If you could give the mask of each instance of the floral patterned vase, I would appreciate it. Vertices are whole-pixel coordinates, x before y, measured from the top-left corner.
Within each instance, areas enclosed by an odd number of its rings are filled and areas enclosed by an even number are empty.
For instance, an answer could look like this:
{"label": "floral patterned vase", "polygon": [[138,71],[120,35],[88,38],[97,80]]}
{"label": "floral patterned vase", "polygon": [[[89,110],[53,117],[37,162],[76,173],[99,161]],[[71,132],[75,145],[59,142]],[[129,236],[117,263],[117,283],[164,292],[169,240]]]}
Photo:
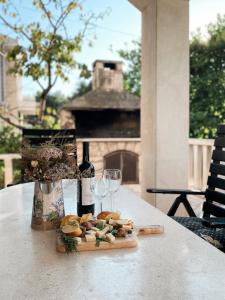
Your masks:
{"label": "floral patterned vase", "polygon": [[32,216],[31,227],[36,230],[50,230],[54,229],[59,228],[61,219],[65,216],[64,205],[63,193],[62,184],[62,180],[54,182],[38,182],[40,181],[35,182]]}

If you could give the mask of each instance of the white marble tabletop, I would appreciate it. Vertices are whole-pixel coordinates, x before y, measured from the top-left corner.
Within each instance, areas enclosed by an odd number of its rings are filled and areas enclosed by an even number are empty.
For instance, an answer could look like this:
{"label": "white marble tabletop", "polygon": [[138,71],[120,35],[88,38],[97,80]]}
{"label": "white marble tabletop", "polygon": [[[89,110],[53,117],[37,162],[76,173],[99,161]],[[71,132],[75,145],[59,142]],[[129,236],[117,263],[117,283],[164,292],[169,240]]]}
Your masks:
{"label": "white marble tabletop", "polygon": [[[137,224],[161,224],[165,226],[165,234],[157,236],[147,236],[139,238],[139,247],[131,249],[111,250],[69,254],[60,254],[55,251],[55,235],[53,231],[47,232],[33,231],[30,226],[33,191],[33,183],[14,186],[0,191],[0,300],[17,299],[40,299],[44,300],[59,299],[89,299],[93,300],[106,299],[150,300],[167,299],[189,300],[194,299],[225,299],[225,255],[165,215],[142,200],[137,196],[125,188],[120,189],[116,204],[124,217],[132,217]],[[76,201],[75,188],[67,183],[65,189],[65,205],[67,214],[76,212]]]}

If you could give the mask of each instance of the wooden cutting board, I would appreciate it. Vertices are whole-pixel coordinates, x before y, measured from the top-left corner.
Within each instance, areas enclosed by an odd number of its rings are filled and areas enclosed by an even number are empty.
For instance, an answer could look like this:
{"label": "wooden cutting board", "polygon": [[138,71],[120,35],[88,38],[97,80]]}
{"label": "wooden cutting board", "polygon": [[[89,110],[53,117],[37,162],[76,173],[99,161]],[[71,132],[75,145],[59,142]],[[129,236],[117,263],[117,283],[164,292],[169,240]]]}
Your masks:
{"label": "wooden cutting board", "polygon": [[[85,251],[108,250],[115,249],[128,248],[132,248],[137,246],[138,242],[137,236],[134,232],[131,236],[127,236],[126,238],[116,238],[116,240],[112,243],[104,242],[102,241],[98,247],[95,242],[90,242],[82,241],[82,243],[78,245],[77,246],[77,250],[78,252]],[[145,235],[149,235],[162,234],[164,231],[164,227],[161,225],[150,225],[146,226],[137,226],[137,234],[138,236]],[[64,244],[61,240],[59,235],[57,235],[56,242],[56,250],[61,253],[65,253],[66,249]]]}
{"label": "wooden cutting board", "polygon": [[[107,250],[115,249],[128,248],[132,248],[136,247],[138,243],[137,239],[135,235],[132,235],[132,236],[124,238],[116,238],[115,242],[113,243],[104,242],[102,241],[99,246],[98,245],[97,247],[95,242],[90,242],[82,241],[82,243],[78,245],[77,246],[77,250],[78,252],[85,251]],[[56,243],[56,250],[61,253],[65,253],[66,251],[64,243],[61,240],[59,236],[57,236]]]}

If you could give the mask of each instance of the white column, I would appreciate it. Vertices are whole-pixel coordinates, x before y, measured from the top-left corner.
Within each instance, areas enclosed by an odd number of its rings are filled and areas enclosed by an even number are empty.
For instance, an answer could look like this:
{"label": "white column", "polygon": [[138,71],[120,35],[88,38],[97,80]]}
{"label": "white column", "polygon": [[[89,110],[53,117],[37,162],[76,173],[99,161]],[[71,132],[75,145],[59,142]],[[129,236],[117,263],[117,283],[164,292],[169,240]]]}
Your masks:
{"label": "white column", "polygon": [[142,11],[142,68],[141,113],[141,173],[142,197],[162,210],[167,211],[171,202],[166,199],[173,199],[174,196],[155,195],[146,193],[146,188],[152,187],[163,188],[187,188],[188,182],[188,143],[189,121],[189,2],[185,0],[130,0],[134,5]]}

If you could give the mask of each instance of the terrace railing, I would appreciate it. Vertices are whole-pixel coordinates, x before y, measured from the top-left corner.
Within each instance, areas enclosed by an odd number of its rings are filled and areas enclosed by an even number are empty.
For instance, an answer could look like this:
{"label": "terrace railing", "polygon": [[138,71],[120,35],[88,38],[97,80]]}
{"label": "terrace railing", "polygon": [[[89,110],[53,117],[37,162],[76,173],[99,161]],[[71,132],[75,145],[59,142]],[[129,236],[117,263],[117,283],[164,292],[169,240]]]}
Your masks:
{"label": "terrace railing", "polygon": [[[214,140],[208,139],[189,139],[189,181],[188,183],[190,188],[200,190],[204,190],[206,186],[210,161],[211,159],[211,152],[212,154]],[[13,182],[13,160],[21,158],[20,154],[0,154],[0,161],[4,161],[4,186]],[[112,141],[113,143],[113,138]]]}
{"label": "terrace railing", "polygon": [[189,139],[189,181],[188,183],[190,188],[196,189],[199,190],[203,190],[206,188],[208,175],[209,173],[209,167],[211,159],[213,148],[214,140],[212,139]]}
{"label": "terrace railing", "polygon": [[4,185],[5,187],[9,184],[13,182],[13,160],[22,158],[20,154],[13,154],[9,153],[11,154],[0,154],[0,161],[3,161],[4,163],[3,167],[4,173]]}

